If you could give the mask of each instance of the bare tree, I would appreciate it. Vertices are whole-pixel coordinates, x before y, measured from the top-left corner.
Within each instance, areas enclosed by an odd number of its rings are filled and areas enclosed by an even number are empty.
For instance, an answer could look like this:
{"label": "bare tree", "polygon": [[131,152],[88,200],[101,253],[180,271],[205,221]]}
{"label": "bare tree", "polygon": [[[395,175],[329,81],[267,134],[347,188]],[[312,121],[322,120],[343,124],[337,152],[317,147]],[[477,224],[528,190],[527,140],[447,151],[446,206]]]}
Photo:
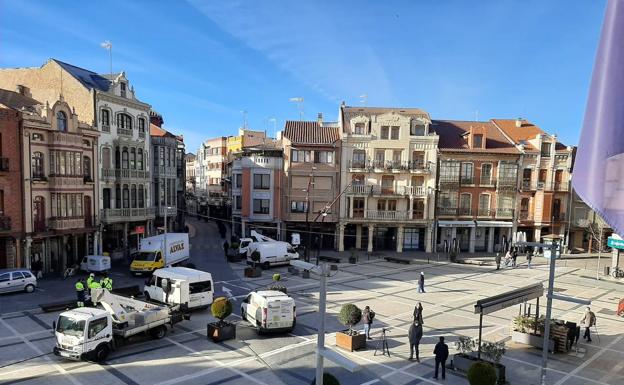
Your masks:
{"label": "bare tree", "polygon": [[598,261],[596,273],[596,278],[599,279],[600,263],[602,253],[604,245],[604,230],[605,226],[604,223],[600,217],[598,217],[594,211],[592,221],[588,224],[586,230],[589,238],[588,253],[592,253],[592,251],[596,251],[598,254]]}

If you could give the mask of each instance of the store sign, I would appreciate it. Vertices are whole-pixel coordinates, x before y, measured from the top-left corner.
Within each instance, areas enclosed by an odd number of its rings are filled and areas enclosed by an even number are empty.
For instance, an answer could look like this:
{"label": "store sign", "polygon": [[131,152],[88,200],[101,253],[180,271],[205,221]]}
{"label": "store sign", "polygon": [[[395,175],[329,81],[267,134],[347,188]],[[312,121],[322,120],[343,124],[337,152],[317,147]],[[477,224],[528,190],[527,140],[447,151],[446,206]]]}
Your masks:
{"label": "store sign", "polygon": [[624,240],[621,239],[617,239],[612,237],[608,237],[607,246],[613,248],[620,249],[624,249]]}
{"label": "store sign", "polygon": [[145,227],[143,226],[136,226],[135,229],[134,233],[137,234],[144,234],[145,232]]}

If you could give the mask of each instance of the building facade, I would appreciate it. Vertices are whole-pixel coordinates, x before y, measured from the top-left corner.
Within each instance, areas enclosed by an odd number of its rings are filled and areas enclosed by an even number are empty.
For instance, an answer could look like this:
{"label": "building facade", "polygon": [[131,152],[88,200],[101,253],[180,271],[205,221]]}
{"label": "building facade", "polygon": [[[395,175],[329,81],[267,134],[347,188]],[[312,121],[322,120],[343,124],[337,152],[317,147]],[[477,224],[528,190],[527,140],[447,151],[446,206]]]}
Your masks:
{"label": "building facade", "polygon": [[196,190],[196,179],[195,181],[196,174],[195,167],[196,156],[192,153],[186,153],[184,159],[185,163],[186,183],[186,190],[194,194],[195,194]]}
{"label": "building facade", "polygon": [[400,252],[404,250],[431,251],[434,216],[434,199],[438,137],[430,128],[431,120],[428,113],[419,109],[359,107],[350,107],[342,105],[340,109],[340,118],[342,142],[341,179],[341,191],[346,191],[340,200],[340,221],[338,231],[338,250],[355,248],[369,251],[378,250],[392,250]]}
{"label": "building facade", "polygon": [[[317,121],[286,121],[282,137],[282,144],[284,152],[285,192],[283,200],[286,239],[290,241],[292,233],[299,233],[301,237],[301,244],[306,246],[309,239],[313,249],[334,249],[336,245],[336,227],[340,205],[338,201],[334,202],[340,191],[340,154],[341,144],[339,123],[335,122],[324,122],[320,113]],[[327,215],[319,215],[328,206]],[[313,232],[308,239],[308,231]],[[333,201],[334,205],[329,207]]]}
{"label": "building facade", "polygon": [[151,201],[151,185],[149,156],[150,146],[149,126],[150,106],[137,99],[133,88],[124,73],[103,75],[50,58],[41,68],[0,69],[0,87],[13,89],[19,85],[27,87],[32,97],[44,103],[55,104],[60,93],[81,119],[100,132],[97,168],[97,176],[99,180],[99,190],[96,198],[100,223],[97,252],[108,251],[114,259],[126,256],[138,246],[139,239],[151,231],[155,214]]}
{"label": "building facade", "polygon": [[235,153],[240,152],[243,148],[248,147],[252,147],[260,145],[265,143],[266,137],[265,132],[261,131],[256,131],[243,128],[238,129],[238,135],[234,136],[228,136],[226,142],[226,154]]}
{"label": "building facade", "polygon": [[517,183],[517,172],[521,154],[512,141],[505,137],[499,128],[490,122],[445,121],[434,120],[430,128],[439,135],[438,181],[436,199],[436,234],[434,234],[436,250],[447,252],[452,249],[462,252],[499,252],[507,249],[513,239],[514,213]]}
{"label": "building facade", "polygon": [[[519,175],[518,195],[516,199],[517,221],[517,229],[527,241],[541,242],[543,235],[556,234],[565,239],[569,220],[566,215],[570,206],[570,191],[571,171],[573,163],[573,148],[562,144],[558,142],[556,136],[548,134],[539,127],[524,119],[493,119],[491,122],[501,129],[508,138],[513,141],[522,154]],[[567,239],[564,244],[568,244]]]}
{"label": "building facade", "polygon": [[23,180],[21,143],[23,136],[23,115],[35,112],[38,102],[12,91],[0,89],[0,268],[30,267],[30,259],[26,260],[22,249],[24,241],[23,224],[23,208],[25,204],[23,189]]}
{"label": "building facade", "polygon": [[[178,171],[177,140],[176,136],[154,124],[150,124],[151,148],[152,159],[153,163],[152,168],[152,174],[153,178],[152,185],[152,201],[154,204],[156,213],[155,224],[158,230],[164,231],[165,226],[169,232],[174,231],[180,228],[177,218],[178,212],[177,206],[178,200],[177,195],[178,185]],[[165,225],[165,216],[168,222]]]}
{"label": "building facade", "polygon": [[607,238],[613,234],[613,231],[607,223],[579,197],[576,192],[572,190],[569,213],[568,246],[568,251],[573,253],[605,251],[607,247]]}
{"label": "building facade", "polygon": [[275,239],[279,239],[282,228],[282,198],[284,191],[284,179],[282,149],[273,146],[267,147],[258,146],[245,148],[238,152],[230,163],[231,177],[232,184],[231,188],[232,216],[232,233],[240,237],[249,236],[252,229]]}

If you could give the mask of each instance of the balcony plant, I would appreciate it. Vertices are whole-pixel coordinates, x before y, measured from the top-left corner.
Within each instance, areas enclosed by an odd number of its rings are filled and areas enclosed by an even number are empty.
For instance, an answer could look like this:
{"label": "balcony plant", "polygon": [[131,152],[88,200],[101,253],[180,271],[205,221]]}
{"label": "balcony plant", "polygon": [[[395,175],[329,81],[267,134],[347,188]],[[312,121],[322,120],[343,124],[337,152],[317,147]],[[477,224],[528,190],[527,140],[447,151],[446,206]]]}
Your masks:
{"label": "balcony plant", "polygon": [[338,318],[339,322],[349,328],[346,330],[336,332],[336,345],[347,350],[352,351],[364,348],[366,347],[366,335],[353,329],[353,326],[360,322],[362,317],[362,311],[355,304],[344,304],[339,313]]}
{"label": "balcony plant", "polygon": [[259,251],[255,251],[250,255],[252,267],[245,268],[244,273],[245,277],[254,278],[260,277],[262,273],[262,269],[261,268],[257,266],[257,264],[260,260],[261,256]]}
{"label": "balcony plant", "polygon": [[468,372],[475,362],[486,362],[494,368],[499,385],[505,383],[505,366],[500,363],[501,358],[505,354],[506,350],[504,341],[492,343],[486,341],[482,341],[481,346],[482,357],[488,358],[479,360],[477,357],[478,343],[478,339],[474,339],[466,336],[461,336],[455,343],[455,347],[459,352],[453,356],[452,364],[455,369],[464,372]]}
{"label": "balcony plant", "polygon": [[232,313],[232,303],[227,297],[218,297],[213,302],[211,306],[211,314],[219,321],[208,323],[207,328],[207,337],[212,339],[215,342],[219,342],[236,338],[236,325],[224,320]]}

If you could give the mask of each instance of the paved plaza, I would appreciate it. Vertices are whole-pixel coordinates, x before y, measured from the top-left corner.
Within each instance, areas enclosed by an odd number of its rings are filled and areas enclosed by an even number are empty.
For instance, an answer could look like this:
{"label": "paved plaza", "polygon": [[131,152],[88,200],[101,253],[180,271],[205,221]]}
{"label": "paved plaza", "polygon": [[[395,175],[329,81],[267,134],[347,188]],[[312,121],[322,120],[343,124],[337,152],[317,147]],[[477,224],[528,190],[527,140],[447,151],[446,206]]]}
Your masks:
{"label": "paved plaza", "polygon": [[[271,283],[271,272],[278,270],[297,303],[297,326],[290,335],[260,336],[234,314],[230,319],[238,323],[236,340],[216,344],[206,340],[206,323],[213,320],[208,311],[194,313],[190,320],[180,324],[163,340],[139,340],[114,352],[105,364],[64,361],[50,354],[54,340],[49,328],[58,313],[43,313],[32,311],[3,314],[0,320],[0,383],[7,384],[193,384],[309,384],[314,376],[318,293],[318,280],[290,275],[285,267],[273,269],[257,279],[235,278],[217,283],[218,292],[232,292],[236,300],[235,313],[239,315],[240,299],[250,290],[265,287]],[[372,259],[356,265],[341,264],[329,281],[326,346],[334,347],[335,331],[343,329],[336,316],[342,304],[353,303],[362,308],[368,304],[376,313],[373,336],[366,350],[341,353],[361,365],[361,371],[350,373],[328,361],[325,366],[344,384],[434,384],[432,349],[439,336],[446,336],[452,355],[455,351],[453,343],[460,336],[478,336],[478,317],[472,308],[477,299],[548,279],[545,265],[530,269],[525,267],[496,271],[492,267],[440,263],[403,265]],[[614,313],[617,301],[622,294],[621,284],[583,277],[577,267],[561,267],[557,269],[556,291],[563,294],[592,300],[598,319],[598,334],[592,344],[579,343],[579,353],[553,355],[549,361],[548,384],[565,385],[585,384],[620,385],[624,383],[624,320],[617,318]],[[483,337],[486,341],[506,340],[508,349],[502,361],[506,366],[508,381],[512,384],[538,384],[541,351],[514,344],[509,339],[512,318],[519,313],[516,306],[484,317]],[[407,332],[414,306],[419,301],[423,304],[425,333],[421,346],[421,363],[408,361]],[[553,317],[577,322],[581,317],[584,306],[555,301]],[[387,328],[391,357],[374,354],[381,327]],[[426,294],[417,294],[414,280],[421,271],[426,275]],[[448,370],[446,384],[467,384],[467,379]],[[241,277],[244,264],[230,264],[235,276]]]}

